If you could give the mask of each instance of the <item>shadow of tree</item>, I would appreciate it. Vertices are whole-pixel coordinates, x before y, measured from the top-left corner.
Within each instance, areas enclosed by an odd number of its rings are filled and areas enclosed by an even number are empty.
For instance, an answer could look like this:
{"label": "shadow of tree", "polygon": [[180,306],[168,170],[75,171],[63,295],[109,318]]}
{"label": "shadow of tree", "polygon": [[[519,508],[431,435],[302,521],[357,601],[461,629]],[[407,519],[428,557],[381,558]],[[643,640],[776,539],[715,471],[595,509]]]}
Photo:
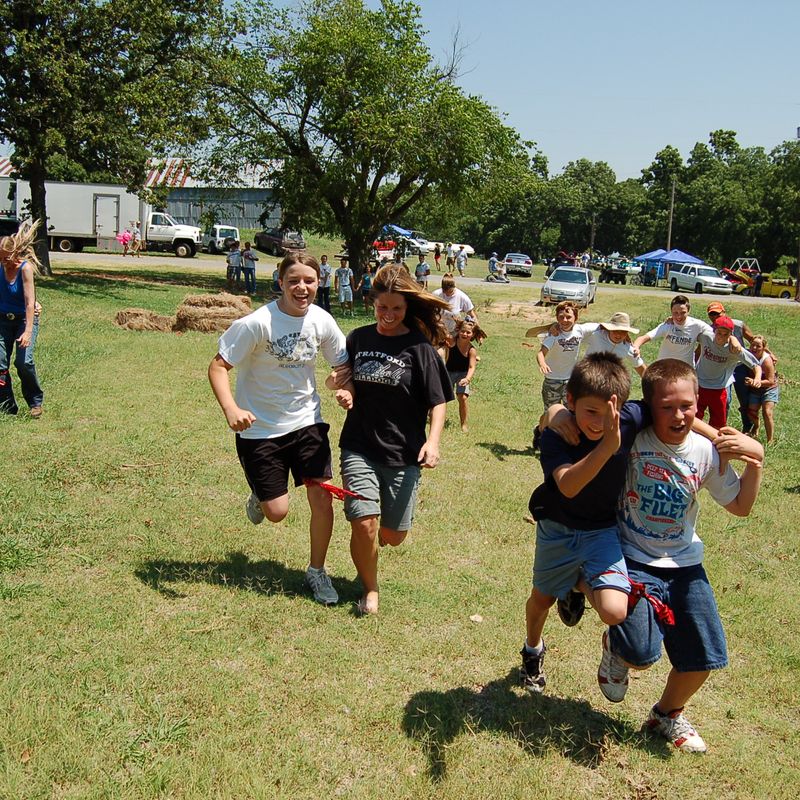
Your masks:
{"label": "shadow of tree", "polygon": [[[95,274],[73,273],[57,273],[44,284],[47,289],[69,295],[106,299],[123,299],[131,289],[163,293],[167,291],[166,287],[162,286],[166,281],[143,280],[129,275],[109,276]],[[189,284],[184,277],[184,284],[194,285],[193,281]]]}
{"label": "shadow of tree", "polygon": [[516,667],[504,678],[493,681],[478,690],[462,687],[446,691],[425,691],[415,694],[406,705],[403,723],[404,733],[422,745],[428,759],[428,772],[432,781],[439,782],[447,777],[447,747],[463,732],[495,731],[506,735],[527,753],[536,757],[555,750],[582,766],[593,768],[599,767],[613,742],[631,744],[658,757],[667,758],[669,751],[664,741],[647,739],[629,723],[613,718],[592,708],[587,701],[552,696],[523,694],[513,688],[518,686],[518,672]]}
{"label": "shadow of tree", "polygon": [[[134,573],[138,579],[166,597],[179,598],[185,596],[170,586],[176,583],[203,583],[269,595],[297,596],[309,594],[304,584],[305,572],[272,560],[251,561],[246,554],[239,552],[226,553],[226,560],[194,561],[151,560],[143,563]],[[341,596],[356,599],[362,594],[360,584],[353,580],[342,578],[332,578],[332,583]]]}
{"label": "shadow of tree", "polygon": [[796,494],[800,494],[800,485],[795,485],[797,486],[792,486],[790,487],[788,486],[783,489],[787,493]]}
{"label": "shadow of tree", "polygon": [[504,444],[497,442],[478,442],[477,445],[487,450],[499,460],[504,461],[507,457],[516,456],[533,456],[534,454],[532,447],[527,447],[523,449],[517,449],[511,448]]}

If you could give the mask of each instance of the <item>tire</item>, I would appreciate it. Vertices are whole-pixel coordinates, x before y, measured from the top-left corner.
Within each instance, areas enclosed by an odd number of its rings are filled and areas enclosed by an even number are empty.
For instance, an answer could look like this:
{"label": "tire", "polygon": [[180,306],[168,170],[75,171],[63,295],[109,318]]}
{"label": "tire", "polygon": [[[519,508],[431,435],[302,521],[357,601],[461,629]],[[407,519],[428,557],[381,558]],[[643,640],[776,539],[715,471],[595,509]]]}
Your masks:
{"label": "tire", "polygon": [[219,251],[216,244],[216,240],[213,239],[208,242],[208,250],[209,254],[217,254]]}
{"label": "tire", "polygon": [[791,293],[787,290],[788,291],[783,291],[779,294],[780,299],[790,299],[791,297]]}
{"label": "tire", "polygon": [[61,252],[66,253],[75,252],[77,249],[75,241],[66,237],[64,238],[59,238],[55,240],[55,249]]}
{"label": "tire", "polygon": [[673,277],[670,284],[672,293],[673,292],[677,292],[678,290],[678,285],[677,280]]}
{"label": "tire", "polygon": [[184,242],[178,242],[173,245],[173,249],[176,256],[180,258],[189,258],[194,256],[194,247],[190,243]]}
{"label": "tire", "polygon": [[694,288],[694,293],[698,294],[702,294],[703,292],[703,287],[701,283],[697,283]]}
{"label": "tire", "polygon": [[752,292],[751,288],[750,287],[746,287],[739,293],[743,296],[751,296]]}

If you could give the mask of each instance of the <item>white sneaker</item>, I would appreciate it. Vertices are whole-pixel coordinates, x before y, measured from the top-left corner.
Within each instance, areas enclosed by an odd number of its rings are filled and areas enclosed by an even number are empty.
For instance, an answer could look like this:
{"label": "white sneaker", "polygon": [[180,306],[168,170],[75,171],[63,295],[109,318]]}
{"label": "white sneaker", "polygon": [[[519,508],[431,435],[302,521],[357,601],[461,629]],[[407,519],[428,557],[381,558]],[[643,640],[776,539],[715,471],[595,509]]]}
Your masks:
{"label": "white sneaker", "polygon": [[603,652],[597,675],[599,687],[606,698],[612,702],[620,702],[624,699],[629,683],[629,669],[621,658],[612,653],[608,644],[608,632],[603,632],[602,643]]}
{"label": "white sneaker", "polygon": [[645,729],[659,734],[681,751],[691,753],[706,753],[707,747],[704,741],[680,710],[675,711],[670,714],[662,715],[654,705],[644,725]]}
{"label": "white sneaker", "polygon": [[331,580],[324,567],[318,570],[309,567],[306,572],[305,577],[305,582],[312,591],[315,601],[324,605],[335,605],[339,600],[338,594],[332,585]]}
{"label": "white sneaker", "polygon": [[264,521],[265,516],[261,508],[261,504],[255,494],[251,493],[246,503],[245,509],[248,518],[252,524],[257,525]]}

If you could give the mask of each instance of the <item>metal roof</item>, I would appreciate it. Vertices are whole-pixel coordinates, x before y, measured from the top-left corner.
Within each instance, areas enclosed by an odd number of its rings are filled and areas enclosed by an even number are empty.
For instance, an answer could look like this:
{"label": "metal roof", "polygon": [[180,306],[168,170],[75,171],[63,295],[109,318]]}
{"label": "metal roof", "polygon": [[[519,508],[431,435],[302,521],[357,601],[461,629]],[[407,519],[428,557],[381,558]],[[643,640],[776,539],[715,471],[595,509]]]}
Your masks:
{"label": "metal roof", "polygon": [[12,167],[10,159],[6,157],[0,157],[0,177],[10,177],[13,168]]}

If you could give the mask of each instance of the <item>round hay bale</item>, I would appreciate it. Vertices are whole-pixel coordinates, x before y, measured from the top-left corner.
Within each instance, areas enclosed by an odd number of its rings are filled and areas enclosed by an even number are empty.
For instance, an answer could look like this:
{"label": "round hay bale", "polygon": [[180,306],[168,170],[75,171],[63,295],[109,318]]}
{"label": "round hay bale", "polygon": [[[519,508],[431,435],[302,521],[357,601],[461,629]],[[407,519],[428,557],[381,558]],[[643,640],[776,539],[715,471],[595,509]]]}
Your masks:
{"label": "round hay bale", "polygon": [[124,329],[136,331],[148,331],[171,332],[175,321],[175,317],[160,315],[148,310],[139,308],[132,308],[118,311],[114,318],[115,324]]}

